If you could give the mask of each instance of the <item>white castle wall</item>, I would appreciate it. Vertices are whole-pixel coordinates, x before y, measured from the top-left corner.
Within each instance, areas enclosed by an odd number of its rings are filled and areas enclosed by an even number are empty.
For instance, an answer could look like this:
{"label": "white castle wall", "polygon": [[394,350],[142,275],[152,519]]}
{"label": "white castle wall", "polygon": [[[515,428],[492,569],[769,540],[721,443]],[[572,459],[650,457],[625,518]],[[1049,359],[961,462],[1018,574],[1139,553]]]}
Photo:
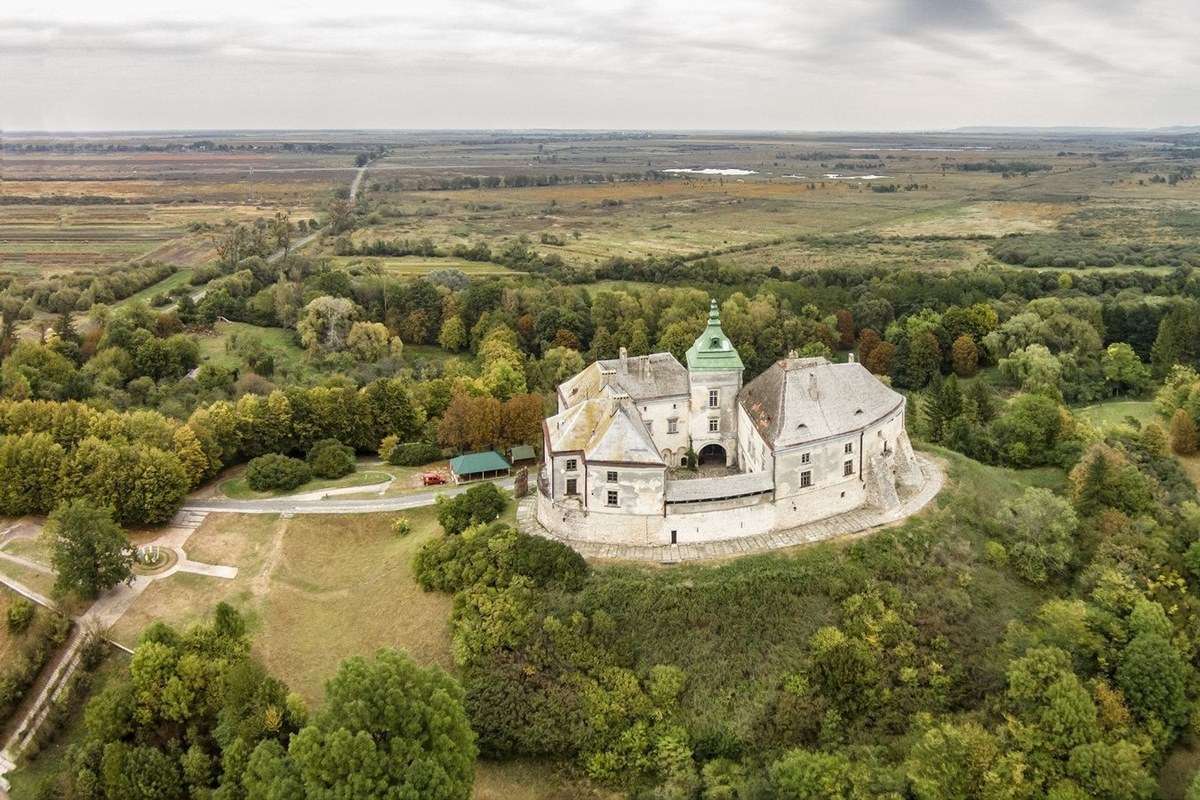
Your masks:
{"label": "white castle wall", "polygon": [[[837,437],[804,450],[787,451],[775,456],[775,494],[665,507],[663,503],[664,482],[649,470],[631,471],[624,466],[618,483],[622,496],[622,509],[604,508],[604,466],[589,468],[589,487],[595,487],[585,512],[581,499],[556,502],[538,492],[537,518],[544,527],[563,538],[615,544],[651,545],[670,544],[674,533],[676,543],[715,541],[784,530],[853,510],[883,499],[878,486],[873,484],[870,498],[864,473],[873,465],[897,473],[912,456],[904,426],[904,405],[882,420],[851,436]],[[800,467],[814,470],[814,485],[801,489],[799,485]],[[843,462],[852,456],[855,463],[854,476],[842,477]],[[843,453],[846,442],[853,442],[853,456]],[[811,452],[809,464],[802,464],[800,452]],[[903,481],[903,475],[887,475],[886,479]],[[629,492],[629,507],[625,507],[625,492]],[[556,469],[559,458],[548,468]],[[580,459],[581,491],[583,466]]]}
{"label": "white castle wall", "polygon": [[[653,440],[659,452],[663,456],[668,466],[679,466],[681,457],[687,453],[690,418],[689,399],[688,395],[671,398],[667,398],[638,402],[636,407],[641,418],[647,423]],[[677,428],[674,434],[669,433],[669,422],[673,419],[677,421]]]}

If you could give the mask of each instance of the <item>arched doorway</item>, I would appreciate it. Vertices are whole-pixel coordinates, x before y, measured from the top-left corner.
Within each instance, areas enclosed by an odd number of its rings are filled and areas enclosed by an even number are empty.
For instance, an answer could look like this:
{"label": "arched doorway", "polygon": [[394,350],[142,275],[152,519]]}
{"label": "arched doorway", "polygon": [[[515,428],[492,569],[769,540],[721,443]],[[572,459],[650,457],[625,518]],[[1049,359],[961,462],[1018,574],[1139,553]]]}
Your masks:
{"label": "arched doorway", "polygon": [[698,462],[700,466],[705,466],[714,465],[725,466],[727,462],[725,449],[719,444],[707,444],[699,451],[698,458]]}

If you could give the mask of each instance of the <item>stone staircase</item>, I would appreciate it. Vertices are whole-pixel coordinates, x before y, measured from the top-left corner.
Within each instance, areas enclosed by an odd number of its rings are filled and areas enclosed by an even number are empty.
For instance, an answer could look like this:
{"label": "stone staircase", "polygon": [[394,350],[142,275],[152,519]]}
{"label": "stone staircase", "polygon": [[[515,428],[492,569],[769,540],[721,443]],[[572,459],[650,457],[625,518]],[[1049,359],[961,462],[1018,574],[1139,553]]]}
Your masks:
{"label": "stone staircase", "polygon": [[0,752],[0,791],[7,792],[9,785],[4,776],[13,771],[20,756],[32,740],[51,711],[53,703],[60,697],[71,677],[80,665],[83,647],[91,633],[77,623],[56,658],[49,678]]}
{"label": "stone staircase", "polygon": [[209,512],[182,508],[172,518],[168,524],[172,527],[193,530],[197,528],[203,523]]}

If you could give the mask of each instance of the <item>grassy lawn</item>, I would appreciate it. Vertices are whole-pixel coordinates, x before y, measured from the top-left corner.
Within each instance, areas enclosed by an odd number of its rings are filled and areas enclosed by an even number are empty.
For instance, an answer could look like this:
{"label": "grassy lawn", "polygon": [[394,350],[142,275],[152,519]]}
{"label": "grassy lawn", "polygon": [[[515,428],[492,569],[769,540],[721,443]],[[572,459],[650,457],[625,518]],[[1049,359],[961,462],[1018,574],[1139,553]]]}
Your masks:
{"label": "grassy lawn", "polygon": [[239,576],[229,581],[182,573],[152,584],[115,626],[113,636],[125,645],[134,645],[141,630],[156,619],[184,627],[204,617],[222,599],[245,612],[254,640],[254,650],[269,669],[312,704],[320,703],[324,684],[345,657],[370,654],[382,647],[400,647],[421,663],[450,666],[448,623],[451,601],[446,595],[423,593],[412,578],[411,561],[420,544],[441,533],[431,507],[405,512],[415,530],[406,538],[393,537],[388,526],[396,515],[300,516],[285,520],[271,515],[212,515],[190,538],[185,548],[192,559],[239,566]]}
{"label": "grassy lawn", "polygon": [[1074,414],[1085,419],[1100,428],[1110,427],[1124,423],[1127,417],[1132,417],[1142,424],[1156,420],[1156,416],[1153,401],[1114,400],[1071,410]]}
{"label": "grassy lawn", "polygon": [[234,336],[258,339],[266,351],[274,356],[276,373],[286,376],[298,376],[308,369],[305,351],[294,341],[294,332],[289,329],[265,327],[238,322],[216,322],[213,335],[196,336],[200,349],[201,362],[232,369],[243,367],[243,360],[231,347],[231,340]]}
{"label": "grassy lawn", "polygon": [[187,285],[193,273],[191,269],[184,269],[176,272],[165,279],[142,290],[115,304],[117,306],[126,305],[137,302],[144,302],[149,304],[152,298],[159,294],[168,292],[178,287]]}
{"label": "grassy lawn", "polygon": [[51,599],[55,580],[55,576],[0,558],[0,574],[2,574]]}
{"label": "grassy lawn", "polygon": [[248,486],[243,474],[222,482],[219,487],[220,492],[227,497],[235,499],[260,499],[285,496],[327,489],[343,488],[381,484],[392,478],[390,470],[373,468],[365,470],[356,471],[340,478],[332,479],[314,479],[294,489],[285,491],[255,491]]}

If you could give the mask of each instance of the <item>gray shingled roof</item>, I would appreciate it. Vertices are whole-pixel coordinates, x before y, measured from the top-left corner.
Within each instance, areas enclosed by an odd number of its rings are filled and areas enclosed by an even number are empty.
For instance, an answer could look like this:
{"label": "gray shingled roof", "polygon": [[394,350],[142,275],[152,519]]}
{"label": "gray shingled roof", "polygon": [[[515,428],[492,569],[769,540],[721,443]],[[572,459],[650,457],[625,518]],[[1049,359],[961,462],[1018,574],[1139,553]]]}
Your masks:
{"label": "gray shingled roof", "polygon": [[642,420],[629,398],[617,398],[604,396],[584,401],[546,420],[551,450],[555,452],[582,451],[587,460],[666,466]]}
{"label": "gray shingled roof", "polygon": [[667,481],[665,496],[668,503],[678,502],[699,501],[742,496],[767,492],[773,489],[774,483],[771,475],[764,471],[706,478],[698,478]]}
{"label": "gray shingled roof", "polygon": [[903,403],[903,396],[884,384],[857,362],[834,364],[823,358],[780,359],[741,390],[739,401],[768,444],[775,449],[852,432],[880,419]]}
{"label": "gray shingled roof", "polygon": [[559,389],[568,405],[601,396],[606,391],[626,394],[636,402],[655,398],[686,395],[690,392],[688,372],[672,354],[663,352],[648,355],[597,361],[563,384]]}

